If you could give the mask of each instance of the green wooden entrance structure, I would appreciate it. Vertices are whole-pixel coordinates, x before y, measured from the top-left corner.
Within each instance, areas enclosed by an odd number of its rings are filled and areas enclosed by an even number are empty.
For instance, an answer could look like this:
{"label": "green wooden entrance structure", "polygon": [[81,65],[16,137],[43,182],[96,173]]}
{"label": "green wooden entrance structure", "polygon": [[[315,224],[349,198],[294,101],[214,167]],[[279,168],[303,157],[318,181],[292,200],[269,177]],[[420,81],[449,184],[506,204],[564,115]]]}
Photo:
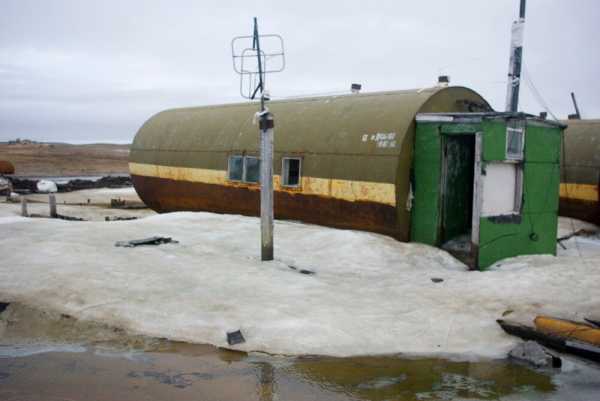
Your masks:
{"label": "green wooden entrance structure", "polygon": [[449,251],[475,269],[485,269],[502,258],[530,254],[555,254],[560,176],[560,150],[564,125],[521,113],[426,113],[417,115],[412,178],[411,183],[414,196],[411,212],[411,240],[441,247]]}

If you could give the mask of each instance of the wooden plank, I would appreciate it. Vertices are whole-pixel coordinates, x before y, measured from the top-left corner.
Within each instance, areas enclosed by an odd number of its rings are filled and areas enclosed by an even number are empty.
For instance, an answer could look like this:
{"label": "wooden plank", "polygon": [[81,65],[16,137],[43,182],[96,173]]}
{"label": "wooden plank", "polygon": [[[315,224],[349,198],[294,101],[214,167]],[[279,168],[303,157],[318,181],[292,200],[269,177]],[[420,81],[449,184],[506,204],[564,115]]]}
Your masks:
{"label": "wooden plank", "polygon": [[471,234],[471,249],[473,264],[472,269],[477,269],[479,266],[479,254],[480,232],[480,220],[482,205],[482,181],[481,170],[482,148],[482,132],[477,132],[475,135],[475,149],[474,168],[473,191],[472,219]]}

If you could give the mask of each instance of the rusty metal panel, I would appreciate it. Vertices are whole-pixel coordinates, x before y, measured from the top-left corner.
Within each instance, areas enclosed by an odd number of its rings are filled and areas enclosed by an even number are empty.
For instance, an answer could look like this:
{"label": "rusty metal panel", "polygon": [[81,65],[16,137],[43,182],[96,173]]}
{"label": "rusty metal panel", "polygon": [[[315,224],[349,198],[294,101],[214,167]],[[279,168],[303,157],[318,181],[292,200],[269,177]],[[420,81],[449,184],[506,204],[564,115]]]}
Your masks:
{"label": "rusty metal panel", "polygon": [[562,122],[568,125],[564,135],[561,166],[561,177],[559,215],[572,217],[600,224],[600,119],[593,120],[567,120]]}
{"label": "rusty metal panel", "polygon": [[[404,241],[408,240],[407,231],[395,224],[396,207],[382,203],[366,201],[350,201],[335,198],[289,191],[276,191],[274,202],[275,218],[300,220],[305,222],[347,229],[359,229],[388,235]],[[231,185],[218,185],[142,176],[132,175],[133,183],[141,198],[149,207],[160,212],[169,211],[211,211],[219,213],[227,213],[258,216],[260,208],[259,202],[260,196],[258,185],[247,187]]]}
{"label": "rusty metal panel", "polygon": [[567,120],[562,122],[568,125],[564,135],[562,166],[563,168],[561,183],[588,184],[597,185],[600,174],[600,119],[594,120]]}

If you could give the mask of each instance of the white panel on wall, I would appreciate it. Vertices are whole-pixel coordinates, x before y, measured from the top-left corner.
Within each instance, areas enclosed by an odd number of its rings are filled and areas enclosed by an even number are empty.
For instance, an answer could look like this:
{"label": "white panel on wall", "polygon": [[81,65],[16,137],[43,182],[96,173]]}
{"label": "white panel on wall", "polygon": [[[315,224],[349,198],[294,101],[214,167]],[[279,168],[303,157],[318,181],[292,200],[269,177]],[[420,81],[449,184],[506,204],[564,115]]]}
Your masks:
{"label": "white panel on wall", "polygon": [[482,216],[494,216],[510,214],[515,212],[515,193],[516,189],[517,165],[513,163],[491,163],[486,165],[486,174],[482,175],[483,185],[483,193]]}

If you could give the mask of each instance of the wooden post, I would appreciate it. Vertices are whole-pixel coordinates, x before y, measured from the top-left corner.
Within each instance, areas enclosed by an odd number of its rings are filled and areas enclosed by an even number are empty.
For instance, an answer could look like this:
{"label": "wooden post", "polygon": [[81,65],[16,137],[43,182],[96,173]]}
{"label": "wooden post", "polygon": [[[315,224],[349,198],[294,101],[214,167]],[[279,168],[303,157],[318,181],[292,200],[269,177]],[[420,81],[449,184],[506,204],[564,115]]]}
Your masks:
{"label": "wooden post", "polygon": [[50,217],[52,218],[56,218],[57,216],[57,212],[56,199],[54,194],[49,194],[49,199]]}
{"label": "wooden post", "polygon": [[468,267],[472,270],[477,270],[479,267],[479,256],[480,234],[480,219],[483,200],[482,169],[483,133],[478,131],[475,135],[475,152],[474,169],[473,192],[472,217],[471,230],[471,252],[472,264]]}
{"label": "wooden post", "polygon": [[27,207],[27,200],[25,196],[23,194],[21,197],[21,215],[24,217],[29,217]]}

